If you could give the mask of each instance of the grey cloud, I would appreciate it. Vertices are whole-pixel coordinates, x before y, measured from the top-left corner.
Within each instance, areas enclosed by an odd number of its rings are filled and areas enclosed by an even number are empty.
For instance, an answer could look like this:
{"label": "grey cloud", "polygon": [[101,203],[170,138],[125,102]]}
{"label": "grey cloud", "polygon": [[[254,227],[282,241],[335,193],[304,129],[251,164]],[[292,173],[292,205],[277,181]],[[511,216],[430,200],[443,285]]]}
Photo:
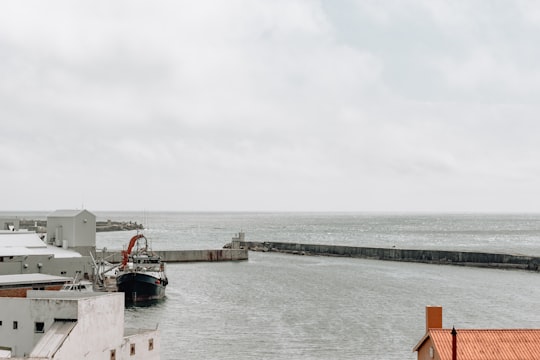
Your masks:
{"label": "grey cloud", "polygon": [[[538,172],[534,162],[540,149],[536,142],[538,57],[533,36],[521,35],[534,27],[534,10],[528,16],[520,4],[494,9],[488,1],[474,4],[411,0],[404,6],[402,2],[364,2],[242,1],[164,2],[150,5],[143,1],[77,3],[71,2],[35,2],[30,6],[14,3],[0,3],[0,116],[3,132],[0,150],[7,155],[0,162],[8,174],[2,180],[9,189],[23,184],[33,190],[24,202],[16,196],[4,200],[5,209],[39,209],[78,206],[82,197],[95,209],[236,210],[415,210],[420,209],[481,210],[492,204],[480,183],[489,177],[490,191],[508,191],[514,178],[523,185],[522,193],[533,191]],[[507,196],[508,209],[519,209],[520,204]],[[457,198],[470,199],[470,203],[456,203]]]}

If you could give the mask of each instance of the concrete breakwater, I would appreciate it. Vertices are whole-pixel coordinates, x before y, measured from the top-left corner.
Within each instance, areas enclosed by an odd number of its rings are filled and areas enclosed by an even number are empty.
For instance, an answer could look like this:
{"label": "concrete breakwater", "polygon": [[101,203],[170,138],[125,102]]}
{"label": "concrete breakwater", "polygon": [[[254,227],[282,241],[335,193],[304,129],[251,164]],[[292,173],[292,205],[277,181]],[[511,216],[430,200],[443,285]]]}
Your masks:
{"label": "concrete breakwater", "polygon": [[[248,249],[211,249],[209,250],[170,250],[152,251],[157,255],[165,262],[169,263],[192,262],[203,262],[226,261],[235,261],[248,260]],[[120,263],[122,260],[121,250],[110,250],[103,252],[98,252],[98,257],[105,259],[112,263]]]}
{"label": "concrete breakwater", "polygon": [[128,221],[114,221],[109,220],[105,221],[96,221],[96,232],[113,231],[122,231],[139,230],[143,230],[144,226],[136,222]]}
{"label": "concrete breakwater", "polygon": [[538,271],[540,263],[540,257],[492,253],[457,251],[386,248],[360,247],[333,245],[306,244],[279,242],[252,242],[240,241],[240,247],[254,251],[266,251],[305,255],[337,256],[370,259],[396,261],[415,262],[435,264],[444,264],[495,268],[520,269]]}
{"label": "concrete breakwater", "polygon": [[[143,230],[144,226],[136,222],[128,221],[114,221],[108,220],[106,221],[96,221],[96,232],[115,231]],[[16,230],[25,229],[30,231],[34,231],[38,233],[47,233],[47,220],[19,219],[17,222]]]}

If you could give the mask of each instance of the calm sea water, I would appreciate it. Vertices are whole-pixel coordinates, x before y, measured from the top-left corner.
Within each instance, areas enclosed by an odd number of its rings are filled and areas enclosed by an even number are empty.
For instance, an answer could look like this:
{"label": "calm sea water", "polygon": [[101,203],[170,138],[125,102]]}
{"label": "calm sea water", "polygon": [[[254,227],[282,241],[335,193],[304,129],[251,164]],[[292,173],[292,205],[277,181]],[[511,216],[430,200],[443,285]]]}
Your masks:
{"label": "calm sea water", "polygon": [[[277,241],[364,246],[431,249],[443,249],[498,252],[518,254],[540,255],[540,214],[514,214],[510,215],[488,214],[440,214],[436,215],[408,214],[298,213],[103,213],[97,213],[99,220],[132,220],[144,224],[147,229],[146,233],[154,242],[156,248],[167,249],[193,249],[222,247],[236,233],[243,230],[246,234],[246,240],[257,241]],[[129,236],[124,233],[98,233],[98,246],[106,246],[110,248],[122,248]]]}
{"label": "calm sea water", "polygon": [[[165,359],[416,359],[412,347],[424,335],[424,305],[435,304],[444,306],[444,327],[483,328],[540,328],[538,273],[529,272],[325,257],[313,257],[251,252],[249,261],[220,263],[168,264],[169,283],[166,300],[148,308],[126,308],[126,326],[161,329],[161,355]],[[149,228],[145,232],[155,249],[188,249],[221,248],[237,231],[244,230],[248,241],[278,241],[407,248],[432,248],[514,253],[540,256],[540,215],[526,214],[501,215],[495,214],[446,214],[432,215],[410,214],[232,213],[96,213],[99,220],[129,220],[143,223]],[[126,245],[132,232],[98,233],[96,246],[119,250]]]}
{"label": "calm sea water", "polygon": [[[230,263],[169,264],[168,269],[170,280],[167,299],[158,305],[146,308],[127,308],[126,325],[136,327],[159,326],[162,333],[162,358],[170,359],[416,359],[411,349],[424,334],[424,307],[430,303],[444,306],[444,325],[448,327],[540,327],[538,273],[339,258],[310,257],[265,253],[250,253],[250,261]],[[248,240],[277,241],[408,248],[427,248],[472,250],[540,255],[540,215],[449,214],[445,215],[278,213],[106,213],[97,215],[104,219],[133,220],[147,225],[147,234],[156,249],[186,249],[221,248],[237,232],[243,230]],[[99,233],[97,244],[111,249],[124,247],[131,233]]]}

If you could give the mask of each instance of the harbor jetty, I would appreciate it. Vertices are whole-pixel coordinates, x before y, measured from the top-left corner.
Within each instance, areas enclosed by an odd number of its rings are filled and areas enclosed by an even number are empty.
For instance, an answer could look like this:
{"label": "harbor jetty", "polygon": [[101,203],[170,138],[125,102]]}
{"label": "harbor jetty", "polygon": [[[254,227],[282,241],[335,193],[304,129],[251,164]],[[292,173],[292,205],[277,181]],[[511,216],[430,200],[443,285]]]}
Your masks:
{"label": "harbor jetty", "polygon": [[540,257],[494,253],[460,251],[387,248],[363,247],[332,245],[306,244],[281,242],[262,242],[240,241],[240,247],[253,251],[276,252],[300,255],[349,257],[356,258],[423,263],[467,266],[538,271],[540,263]]}
{"label": "harbor jetty", "polygon": [[[209,262],[232,261],[237,261],[248,260],[248,249],[209,249],[207,250],[154,250],[153,253],[158,256],[163,262],[170,263],[197,262]],[[112,263],[120,263],[122,260],[121,250],[107,250],[105,251],[99,252],[99,256]]]}
{"label": "harbor jetty", "polygon": [[[248,260],[248,250],[240,248],[239,241],[244,238],[243,232],[234,236],[231,243],[235,245],[231,248],[194,250],[154,250],[153,253],[160,257],[162,261],[169,263],[194,262],[208,262],[231,261],[237,261]],[[29,231],[43,234],[47,233],[48,220],[21,219],[13,218],[0,222],[7,230],[12,226],[13,231],[17,231],[21,229],[25,229]],[[144,226],[133,221],[115,221],[108,220],[104,221],[95,221],[95,232],[117,231],[144,230]],[[98,256],[112,263],[120,263],[122,260],[122,250],[106,250],[102,251],[95,249],[99,252]],[[77,211],[73,212],[79,216]]]}
{"label": "harbor jetty", "polygon": [[[245,236],[243,232],[240,232],[233,237],[231,242],[221,249],[186,250],[157,250],[152,251],[155,255],[159,256],[162,261],[168,263],[197,262],[210,262],[233,261],[239,261],[248,260],[249,257],[247,248],[240,245]],[[111,250],[103,249],[98,256],[112,263],[120,263],[122,260],[122,250]]]}

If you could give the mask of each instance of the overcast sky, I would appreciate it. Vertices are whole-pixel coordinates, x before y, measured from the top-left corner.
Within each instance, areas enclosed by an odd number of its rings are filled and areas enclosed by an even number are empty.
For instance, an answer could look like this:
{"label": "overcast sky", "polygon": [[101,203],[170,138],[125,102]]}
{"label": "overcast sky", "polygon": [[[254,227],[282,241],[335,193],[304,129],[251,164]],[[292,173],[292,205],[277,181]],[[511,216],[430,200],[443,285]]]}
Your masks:
{"label": "overcast sky", "polygon": [[530,1],[343,0],[301,1],[290,0],[142,1],[68,1],[0,1],[0,182],[2,190],[0,210],[44,210],[86,208],[90,210],[271,211],[454,211],[540,212],[540,2]]}

